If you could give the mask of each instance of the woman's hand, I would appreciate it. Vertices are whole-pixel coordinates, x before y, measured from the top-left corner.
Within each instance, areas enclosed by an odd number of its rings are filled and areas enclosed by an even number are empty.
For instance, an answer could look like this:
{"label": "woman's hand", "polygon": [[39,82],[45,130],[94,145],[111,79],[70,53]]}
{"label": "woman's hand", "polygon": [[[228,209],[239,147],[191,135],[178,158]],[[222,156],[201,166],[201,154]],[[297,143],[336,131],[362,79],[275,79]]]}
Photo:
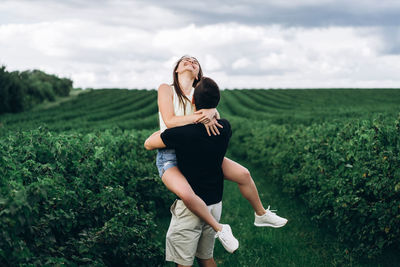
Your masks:
{"label": "woman's hand", "polygon": [[216,109],[214,108],[210,109],[202,109],[198,111],[197,111],[193,114],[199,115],[199,116],[195,121],[195,123],[201,123],[205,124],[210,123],[217,113]]}
{"label": "woman's hand", "polygon": [[220,133],[217,127],[222,128],[224,127],[220,124],[218,122],[216,118],[212,118],[210,122],[206,123],[204,123],[204,125],[206,128],[208,135],[211,136],[211,132],[214,135],[219,135]]}

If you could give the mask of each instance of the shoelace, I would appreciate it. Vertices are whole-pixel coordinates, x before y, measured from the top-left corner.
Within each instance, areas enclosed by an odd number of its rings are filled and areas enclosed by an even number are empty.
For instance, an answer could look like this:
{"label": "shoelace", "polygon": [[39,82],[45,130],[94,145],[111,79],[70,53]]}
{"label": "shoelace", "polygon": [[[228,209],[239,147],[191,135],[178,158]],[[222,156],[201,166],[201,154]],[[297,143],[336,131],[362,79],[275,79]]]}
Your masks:
{"label": "shoelace", "polygon": [[270,210],[270,205],[269,205],[266,211],[271,211],[269,212],[276,214],[274,212],[278,211],[276,210]]}

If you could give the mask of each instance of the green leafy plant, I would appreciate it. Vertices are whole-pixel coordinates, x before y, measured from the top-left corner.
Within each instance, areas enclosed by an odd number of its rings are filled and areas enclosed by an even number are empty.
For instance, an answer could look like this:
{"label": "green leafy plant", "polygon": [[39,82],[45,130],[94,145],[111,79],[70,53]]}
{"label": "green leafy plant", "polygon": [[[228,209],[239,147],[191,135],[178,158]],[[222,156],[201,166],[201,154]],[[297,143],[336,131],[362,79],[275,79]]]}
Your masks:
{"label": "green leafy plant", "polygon": [[55,134],[44,128],[26,132],[20,132],[0,140],[0,171],[0,261],[1,265],[11,265],[26,264],[41,265],[58,263],[84,265],[129,266],[135,265],[152,266],[159,265],[163,257],[162,245],[152,239],[157,230],[153,218],[157,211],[156,207],[168,210],[172,195],[167,191],[156,173],[154,162],[154,153],[144,150],[143,143],[149,132],[123,132],[119,130],[112,130],[83,135],[79,134]]}

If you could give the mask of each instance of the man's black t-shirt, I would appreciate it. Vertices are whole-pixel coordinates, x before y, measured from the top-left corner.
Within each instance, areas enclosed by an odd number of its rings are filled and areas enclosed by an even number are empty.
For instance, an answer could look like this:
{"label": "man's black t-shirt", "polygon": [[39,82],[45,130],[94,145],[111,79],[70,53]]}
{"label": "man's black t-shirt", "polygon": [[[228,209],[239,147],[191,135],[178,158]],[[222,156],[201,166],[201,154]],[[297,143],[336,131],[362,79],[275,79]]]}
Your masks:
{"label": "man's black t-shirt", "polygon": [[220,135],[213,136],[208,136],[205,126],[202,124],[191,124],[179,127],[171,128],[164,131],[161,135],[162,140],[167,147],[175,149],[178,163],[178,167],[188,181],[195,193],[208,205],[217,203],[222,200],[223,186],[223,181],[222,162],[226,152],[230,138],[232,134],[231,127],[227,120],[222,119],[217,121],[224,127],[219,129]]}

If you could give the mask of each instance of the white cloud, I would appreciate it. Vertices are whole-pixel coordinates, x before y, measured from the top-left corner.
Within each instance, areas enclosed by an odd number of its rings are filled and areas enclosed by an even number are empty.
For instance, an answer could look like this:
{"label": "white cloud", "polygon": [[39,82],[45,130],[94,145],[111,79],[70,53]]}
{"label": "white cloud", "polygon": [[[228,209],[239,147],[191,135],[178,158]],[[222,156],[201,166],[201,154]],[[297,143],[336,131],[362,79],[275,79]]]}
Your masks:
{"label": "white cloud", "polygon": [[[0,3],[0,12],[8,15],[0,18],[0,64],[6,64],[9,70],[21,70],[37,68],[73,79],[76,87],[156,88],[160,83],[172,81],[172,69],[177,59],[184,54],[196,56],[202,65],[204,74],[213,78],[219,83],[221,88],[320,87],[400,87],[400,58],[390,40],[399,43],[399,32],[395,27],[391,30],[383,26],[367,27],[349,26],[313,27],[286,27],[276,24],[255,25],[229,22],[196,24],[189,20],[199,12],[186,13],[163,6],[136,1],[93,1],[81,2],[77,8],[73,2],[60,3],[49,1],[7,1]],[[225,11],[232,14],[239,11],[242,3],[236,2]],[[322,5],[313,0],[303,1],[302,6]],[[251,6],[244,9],[244,13],[258,6]],[[205,8],[204,4],[198,3],[198,9]],[[373,6],[372,2],[367,0],[366,5]],[[334,4],[327,0],[323,4]],[[383,1],[386,6],[391,1]],[[279,4],[284,7],[286,1]]]}
{"label": "white cloud", "polygon": [[113,1],[102,0],[94,1],[90,0],[84,1],[79,1],[65,0],[61,1],[49,0],[2,0],[0,3],[0,12],[2,15],[0,18],[0,23],[4,24],[13,23],[36,23],[52,21],[81,19],[82,20],[95,21],[104,24],[118,26],[132,27],[150,30],[157,28],[164,28],[176,26],[188,20],[185,15],[176,16],[175,11],[155,5],[150,2],[117,0]]}
{"label": "white cloud", "polygon": [[203,68],[207,69],[209,71],[215,71],[220,69],[221,68],[221,64],[219,60],[214,56],[211,54],[206,54],[205,57],[205,63],[203,64]]}
{"label": "white cloud", "polygon": [[251,62],[248,58],[242,57],[233,62],[232,67],[235,70],[240,69],[238,70],[246,68],[250,66]]}

